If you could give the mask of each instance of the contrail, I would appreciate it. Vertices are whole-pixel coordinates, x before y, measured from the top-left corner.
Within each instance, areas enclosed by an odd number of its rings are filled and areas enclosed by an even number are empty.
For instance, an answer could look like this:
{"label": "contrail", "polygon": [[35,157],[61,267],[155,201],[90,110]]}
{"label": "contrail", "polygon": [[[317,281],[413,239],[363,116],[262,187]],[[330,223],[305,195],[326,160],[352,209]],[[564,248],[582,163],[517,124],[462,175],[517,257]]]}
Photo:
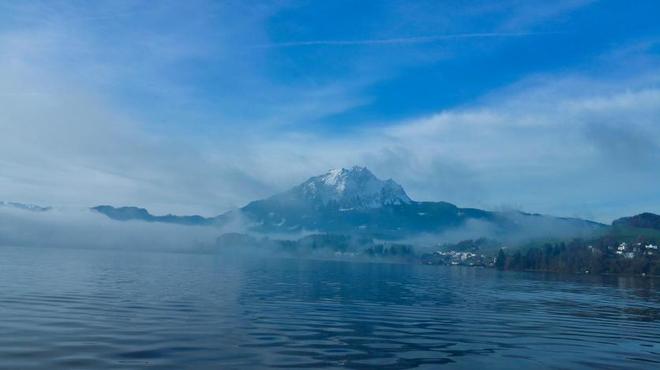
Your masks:
{"label": "contrail", "polygon": [[252,48],[285,48],[294,47],[317,46],[343,46],[366,45],[414,44],[429,43],[445,40],[468,38],[488,38],[511,37],[519,37],[541,35],[557,34],[559,33],[533,33],[525,32],[511,33],[493,32],[491,33],[464,33],[428,36],[378,39],[344,40],[319,40],[299,41],[281,42],[257,45],[252,46]]}

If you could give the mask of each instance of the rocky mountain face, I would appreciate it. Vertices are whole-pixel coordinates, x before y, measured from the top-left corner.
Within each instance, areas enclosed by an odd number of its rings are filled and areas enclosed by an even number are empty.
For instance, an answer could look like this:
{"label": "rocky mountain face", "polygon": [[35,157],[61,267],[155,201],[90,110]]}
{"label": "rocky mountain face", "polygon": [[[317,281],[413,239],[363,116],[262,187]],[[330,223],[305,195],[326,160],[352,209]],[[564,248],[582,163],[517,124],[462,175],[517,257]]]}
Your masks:
{"label": "rocky mountain face", "polygon": [[414,202],[406,193],[402,187],[391,179],[381,180],[364,167],[354,167],[350,169],[335,169],[321,175],[313,177],[289,190],[266,199],[252,202],[238,211],[244,218],[253,222],[256,230],[267,232],[292,232],[306,230],[329,232],[390,234],[429,230],[437,226],[455,226],[468,217],[481,218],[491,217],[487,212],[475,210],[462,210],[448,203]]}
{"label": "rocky mountain face", "polygon": [[384,181],[379,179],[365,167],[355,167],[348,169],[334,169],[322,175],[313,177],[280,196],[295,198],[300,201],[307,201],[320,207],[327,206],[333,206],[345,210],[354,209],[377,208],[389,205],[411,204],[411,200],[400,185],[390,179]]}
{"label": "rocky mountain face", "polygon": [[390,179],[381,181],[365,167],[354,167],[350,169],[336,169],[312,178],[289,190],[266,199],[252,202],[238,211],[244,219],[253,222],[253,229],[262,232],[287,232],[308,231],[376,235],[388,238],[408,237],[419,234],[437,233],[463,229],[467,232],[476,232],[490,235],[517,232],[526,229],[540,234],[561,233],[579,233],[581,229],[590,230],[600,226],[584,220],[558,218],[515,212],[502,213],[469,208],[460,208],[448,202],[420,202],[412,200],[400,185]]}

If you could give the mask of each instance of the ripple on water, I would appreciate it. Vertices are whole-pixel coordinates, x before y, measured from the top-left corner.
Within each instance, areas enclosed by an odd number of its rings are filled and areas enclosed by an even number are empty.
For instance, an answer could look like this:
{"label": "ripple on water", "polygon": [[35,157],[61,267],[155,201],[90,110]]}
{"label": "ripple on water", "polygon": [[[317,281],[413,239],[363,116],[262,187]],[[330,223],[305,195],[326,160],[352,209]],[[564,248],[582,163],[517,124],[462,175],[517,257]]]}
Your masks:
{"label": "ripple on water", "polygon": [[660,369],[660,299],[655,281],[546,276],[542,274],[503,273],[482,269],[286,260],[259,260],[247,262],[226,262],[216,256],[71,250],[43,253],[38,249],[0,248],[0,367],[11,369],[127,369],[142,368],[164,369],[347,368],[351,369],[474,368],[508,369],[513,366],[525,368],[640,369]]}

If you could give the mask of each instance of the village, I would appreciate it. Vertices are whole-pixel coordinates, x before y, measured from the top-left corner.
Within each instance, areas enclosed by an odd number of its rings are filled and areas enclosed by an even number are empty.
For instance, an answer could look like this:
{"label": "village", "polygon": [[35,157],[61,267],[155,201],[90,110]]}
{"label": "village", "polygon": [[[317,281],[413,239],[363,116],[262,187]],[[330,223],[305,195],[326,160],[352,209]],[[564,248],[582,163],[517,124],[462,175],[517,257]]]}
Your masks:
{"label": "village", "polygon": [[[658,246],[650,243],[646,244],[639,242],[633,244],[629,244],[625,242],[621,242],[616,248],[616,254],[628,259],[632,259],[638,257],[645,256],[643,255],[652,256],[658,253]],[[594,247],[589,246],[591,250]]]}
{"label": "village", "polygon": [[468,251],[453,251],[436,251],[430,254],[425,254],[420,257],[423,264],[432,265],[443,265],[466,266],[478,266],[493,267],[495,262],[495,258]]}

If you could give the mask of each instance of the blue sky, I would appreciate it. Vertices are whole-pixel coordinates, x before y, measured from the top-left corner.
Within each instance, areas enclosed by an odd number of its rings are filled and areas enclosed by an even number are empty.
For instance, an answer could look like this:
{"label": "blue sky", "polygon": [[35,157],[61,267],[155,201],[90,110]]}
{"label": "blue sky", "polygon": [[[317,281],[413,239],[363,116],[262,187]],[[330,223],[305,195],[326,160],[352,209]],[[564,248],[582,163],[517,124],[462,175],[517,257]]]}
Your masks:
{"label": "blue sky", "polygon": [[85,207],[99,203],[145,206],[157,212],[214,214],[281,190],[334,167],[366,165],[381,177],[396,179],[415,199],[451,201],[460,205],[496,209],[509,208],[605,221],[642,210],[660,212],[660,170],[660,21],[660,4],[655,1],[254,1],[95,1],[0,1],[0,94],[4,107],[0,113],[0,192],[4,200]]}

